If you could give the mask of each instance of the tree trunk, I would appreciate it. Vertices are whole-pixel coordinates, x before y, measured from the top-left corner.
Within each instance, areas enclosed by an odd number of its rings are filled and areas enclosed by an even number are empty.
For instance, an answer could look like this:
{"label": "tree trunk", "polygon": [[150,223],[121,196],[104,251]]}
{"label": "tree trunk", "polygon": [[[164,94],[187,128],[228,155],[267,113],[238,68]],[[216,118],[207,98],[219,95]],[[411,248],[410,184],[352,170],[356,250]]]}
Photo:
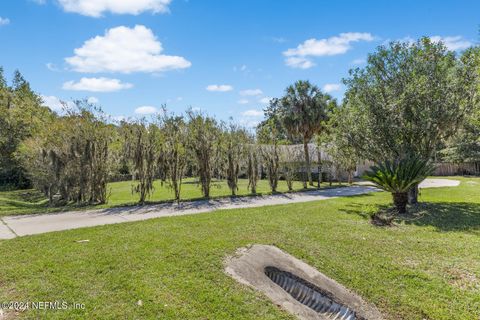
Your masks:
{"label": "tree trunk", "polygon": [[53,187],[49,186],[48,190],[49,204],[52,205],[53,203],[53,194],[51,190],[53,189],[51,188]]}
{"label": "tree trunk", "polygon": [[287,182],[288,191],[292,191],[293,189],[293,181],[290,179],[289,179],[285,182]]}
{"label": "tree trunk", "polygon": [[408,193],[408,203],[412,205],[418,203],[418,197],[419,191],[418,184],[417,184],[410,189]]}
{"label": "tree trunk", "polygon": [[172,178],[172,184],[174,189],[175,199],[178,203],[180,199],[180,195],[178,183],[175,177],[173,180]]}
{"label": "tree trunk", "polygon": [[317,186],[320,190],[321,187],[322,179],[322,165],[321,152],[319,148],[317,146],[317,153],[318,169],[318,173]]}
{"label": "tree trunk", "polygon": [[[303,176],[302,181],[304,190],[305,189],[309,188],[308,187],[307,184],[307,179],[305,179],[305,177],[306,173],[303,173],[302,176]],[[304,167],[303,170],[306,170]]]}
{"label": "tree trunk", "polygon": [[322,168],[319,164],[318,169],[318,173],[317,184],[317,188],[319,189],[321,188],[322,178]]}
{"label": "tree trunk", "polygon": [[308,184],[313,187],[313,183],[311,173],[310,161],[308,145],[308,141],[304,138],[303,144],[304,146],[305,162],[306,166],[305,167],[307,176]]}
{"label": "tree trunk", "polygon": [[408,193],[406,192],[403,192],[399,193],[392,193],[394,204],[399,214],[404,214],[407,212],[406,209],[408,201]]}

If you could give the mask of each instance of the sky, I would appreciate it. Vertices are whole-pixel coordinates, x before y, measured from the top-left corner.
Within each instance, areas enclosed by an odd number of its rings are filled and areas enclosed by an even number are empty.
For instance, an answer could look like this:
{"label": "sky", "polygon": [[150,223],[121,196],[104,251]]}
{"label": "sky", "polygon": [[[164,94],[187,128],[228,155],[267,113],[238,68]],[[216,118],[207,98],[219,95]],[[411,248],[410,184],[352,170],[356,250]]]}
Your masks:
{"label": "sky", "polygon": [[151,116],[165,105],[169,111],[179,114],[190,108],[204,112],[223,120],[233,119],[244,126],[253,127],[263,118],[263,111],[270,98],[281,96],[287,86],[298,80],[308,80],[341,101],[344,91],[341,79],[348,76],[349,69],[364,66],[367,56],[378,46],[393,40],[411,41],[428,35],[436,41],[441,40],[452,50],[459,52],[479,41],[480,1],[408,1],[238,0],[221,1],[215,0],[1,0],[0,5],[0,62],[8,79],[17,68],[30,83],[33,90],[42,96],[45,105],[56,111],[61,107],[60,101],[87,99],[115,118]]}

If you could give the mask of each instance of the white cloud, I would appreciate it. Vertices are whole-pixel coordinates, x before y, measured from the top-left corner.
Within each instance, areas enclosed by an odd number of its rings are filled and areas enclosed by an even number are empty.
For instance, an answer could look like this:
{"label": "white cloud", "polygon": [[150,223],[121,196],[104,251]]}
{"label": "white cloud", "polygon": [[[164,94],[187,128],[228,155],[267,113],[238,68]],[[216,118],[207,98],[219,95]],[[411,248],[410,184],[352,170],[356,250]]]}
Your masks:
{"label": "white cloud", "polygon": [[287,39],[286,39],[282,37],[272,37],[272,41],[276,43],[283,43],[287,42]]}
{"label": "white cloud", "polygon": [[246,90],[240,91],[240,95],[245,96],[256,96],[261,95],[263,94],[262,90],[258,89],[248,89]]}
{"label": "white cloud", "polygon": [[157,112],[157,109],[155,107],[151,106],[142,106],[135,109],[135,111],[136,114],[146,115],[153,114]]}
{"label": "white cloud", "polygon": [[350,42],[367,41],[371,41],[375,38],[369,33],[342,33],[338,36],[330,37],[331,38],[316,40],[318,39],[311,39],[307,40],[294,49],[289,49],[283,53],[286,56],[321,56],[336,55],[346,53],[351,47]]}
{"label": "white cloud", "polygon": [[259,102],[263,104],[268,104],[272,98],[270,97],[265,97],[259,100]]}
{"label": "white cloud", "polygon": [[4,18],[0,17],[0,26],[7,25],[11,22],[10,21],[8,18]]}
{"label": "white cloud", "polygon": [[177,56],[172,56],[161,54],[163,49],[161,44],[151,30],[141,25],[137,25],[133,28],[122,26],[112,28],[106,31],[103,36],[97,36],[86,41],[83,46],[74,50],[75,55],[65,59],[74,71],[87,73],[110,72],[130,73],[135,72],[159,72],[190,67],[191,63],[183,57]]}
{"label": "white cloud", "polygon": [[362,41],[373,41],[374,37],[369,33],[350,32],[348,33],[341,33],[340,35],[322,39],[309,39],[295,48],[291,48],[283,52],[283,54],[286,58],[285,62],[288,66],[298,68],[307,69],[315,65],[310,58],[312,57],[329,56],[343,54],[352,48],[350,43]]}
{"label": "white cloud", "polygon": [[154,13],[164,13],[168,12],[168,6],[172,0],[57,0],[66,12],[72,12],[93,17],[100,17],[105,12],[109,12],[115,14],[130,14],[137,15],[148,10]]}
{"label": "white cloud", "polygon": [[[447,36],[445,37],[436,35],[429,38],[434,42],[443,42],[447,49],[453,51],[461,50],[466,49],[474,45],[472,41],[466,39],[461,36]],[[410,45],[414,44],[416,41],[415,39],[409,36],[408,36],[395,40],[398,42],[404,42]],[[383,42],[383,45],[388,45],[392,40],[388,39]]]}
{"label": "white cloud", "polygon": [[294,68],[307,69],[312,67],[315,66],[315,63],[308,59],[303,57],[289,57],[285,59],[285,61],[286,65]]}
{"label": "white cloud", "polygon": [[[398,40],[396,41],[400,42],[404,42],[410,45],[414,44],[416,41],[415,39],[409,36],[404,36],[406,37],[401,38]],[[388,39],[383,43],[387,44],[392,41]]]}
{"label": "white cloud", "polygon": [[243,116],[253,117],[257,117],[262,116],[264,115],[263,111],[259,110],[250,109],[252,110],[248,110],[242,113]]}
{"label": "white cloud", "polygon": [[64,101],[55,96],[51,96],[41,95],[41,98],[43,102],[43,105],[46,106],[55,112],[60,112],[64,110],[65,108],[70,109],[75,107],[75,104],[71,101]]}
{"label": "white cloud", "polygon": [[57,72],[61,71],[55,64],[51,63],[46,63],[46,67],[51,71]]}
{"label": "white cloud", "polygon": [[330,84],[325,84],[323,87],[323,91],[330,93],[335,91],[339,91],[341,88],[341,84],[333,83],[328,83]]}
{"label": "white cloud", "polygon": [[95,97],[91,96],[93,97],[89,97],[87,100],[88,103],[91,104],[97,104],[99,103],[99,99]]}
{"label": "white cloud", "polygon": [[239,71],[243,71],[241,72],[247,71],[247,67],[244,63],[244,65],[239,66],[241,67],[234,66],[233,69],[234,72]]}
{"label": "white cloud", "polygon": [[233,69],[234,72],[238,72],[244,74],[242,75],[247,75],[251,74],[251,70],[249,69],[247,65],[244,64],[239,66],[234,66]]}
{"label": "white cloud", "polygon": [[65,90],[83,91],[100,92],[112,92],[133,87],[133,85],[129,83],[123,83],[118,79],[114,79],[102,77],[100,78],[81,78],[79,82],[69,81],[64,83],[62,88]]}
{"label": "white cloud", "polygon": [[126,120],[127,118],[123,115],[119,115],[111,117],[116,121],[120,122]]}
{"label": "white cloud", "polygon": [[258,120],[253,120],[252,118],[249,118],[245,119],[239,119],[239,124],[245,127],[250,128],[254,128],[261,122]]}
{"label": "white cloud", "polygon": [[404,37],[392,40],[391,38],[386,38],[382,43],[383,46],[389,46],[391,42],[397,42],[406,43],[409,45],[415,44],[416,40],[410,36],[406,36]]}
{"label": "white cloud", "polygon": [[461,36],[449,36],[445,37],[437,36],[433,36],[432,35],[431,40],[435,42],[443,42],[448,49],[454,51],[466,49],[473,45],[474,44],[470,41],[465,39]]}
{"label": "white cloud", "polygon": [[249,102],[249,100],[245,99],[241,99],[237,101],[239,104],[248,104]]}
{"label": "white cloud", "polygon": [[224,85],[208,85],[206,88],[207,91],[218,92],[225,92],[233,90],[233,88],[231,85],[227,85],[223,84]]}
{"label": "white cloud", "polygon": [[366,59],[360,58],[356,59],[355,58],[352,62],[353,65],[361,65],[366,63]]}

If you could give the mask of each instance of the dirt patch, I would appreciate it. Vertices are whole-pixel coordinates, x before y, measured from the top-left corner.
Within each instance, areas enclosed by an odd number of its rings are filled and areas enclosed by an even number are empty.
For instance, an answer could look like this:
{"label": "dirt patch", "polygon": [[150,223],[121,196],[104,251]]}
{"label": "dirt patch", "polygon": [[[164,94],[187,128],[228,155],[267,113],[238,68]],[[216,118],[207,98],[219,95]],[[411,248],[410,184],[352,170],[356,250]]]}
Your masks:
{"label": "dirt patch", "polygon": [[445,270],[445,275],[450,285],[454,286],[463,290],[480,290],[480,281],[475,274],[468,271],[457,268],[452,267]]}
{"label": "dirt patch", "polygon": [[19,312],[12,310],[4,310],[0,309],[0,320],[10,320],[17,319],[19,315]]}

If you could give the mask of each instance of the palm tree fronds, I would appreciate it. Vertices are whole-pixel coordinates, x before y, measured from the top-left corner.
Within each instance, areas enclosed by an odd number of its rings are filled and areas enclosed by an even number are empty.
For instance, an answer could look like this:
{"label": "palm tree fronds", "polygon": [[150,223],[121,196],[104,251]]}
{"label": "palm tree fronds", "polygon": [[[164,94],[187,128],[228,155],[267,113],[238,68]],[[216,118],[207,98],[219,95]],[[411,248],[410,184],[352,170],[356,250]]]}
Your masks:
{"label": "palm tree fronds", "polygon": [[391,161],[385,161],[372,166],[369,170],[365,172],[362,178],[371,182],[379,188],[392,193],[401,193],[408,192],[413,187],[421,182],[428,176],[432,174],[434,170],[434,166],[429,161],[423,160],[417,157],[410,157],[399,160]]}

